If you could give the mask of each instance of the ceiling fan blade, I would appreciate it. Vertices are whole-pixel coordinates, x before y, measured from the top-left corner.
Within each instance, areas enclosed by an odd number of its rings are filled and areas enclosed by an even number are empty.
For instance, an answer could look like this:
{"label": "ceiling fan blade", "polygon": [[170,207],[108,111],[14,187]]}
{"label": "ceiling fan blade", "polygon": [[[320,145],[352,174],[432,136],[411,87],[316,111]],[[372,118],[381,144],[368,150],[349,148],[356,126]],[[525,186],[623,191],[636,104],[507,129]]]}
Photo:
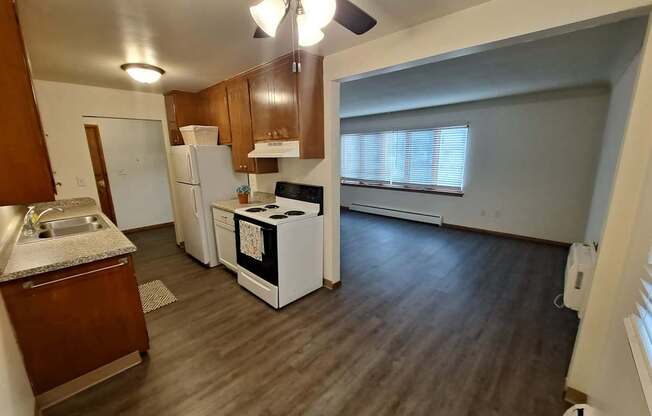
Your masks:
{"label": "ceiling fan blade", "polygon": [[264,31],[259,27],[256,24],[256,29],[254,33],[253,37],[257,39],[262,38],[269,38],[270,36]]}
{"label": "ceiling fan blade", "polygon": [[372,17],[357,6],[348,0],[337,0],[336,11],[333,19],[338,23],[347,29],[358,35],[362,35],[371,29],[377,24],[377,20]]}

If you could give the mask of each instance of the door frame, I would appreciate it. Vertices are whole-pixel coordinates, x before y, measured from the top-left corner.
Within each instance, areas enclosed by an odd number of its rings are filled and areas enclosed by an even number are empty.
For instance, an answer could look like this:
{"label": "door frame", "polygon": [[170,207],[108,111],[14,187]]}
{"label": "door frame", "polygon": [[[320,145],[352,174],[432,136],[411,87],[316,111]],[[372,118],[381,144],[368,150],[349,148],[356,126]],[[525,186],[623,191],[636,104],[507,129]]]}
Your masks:
{"label": "door frame", "polygon": [[95,185],[98,193],[98,198],[100,198],[100,207],[105,215],[107,215],[112,222],[117,225],[114,205],[105,159],[99,126],[95,124],[86,124],[85,122],[84,126],[87,143],[89,147],[89,153],[91,160],[95,157],[91,151],[89,141],[89,137],[87,133],[88,130],[94,130],[97,141],[97,146],[99,153],[99,159],[98,161],[103,171],[101,174],[106,185],[106,191],[108,199],[108,206],[106,207],[109,212],[105,212],[102,208],[102,203],[99,188],[98,190],[97,179],[98,174],[95,170],[95,164],[92,164],[93,168]]}

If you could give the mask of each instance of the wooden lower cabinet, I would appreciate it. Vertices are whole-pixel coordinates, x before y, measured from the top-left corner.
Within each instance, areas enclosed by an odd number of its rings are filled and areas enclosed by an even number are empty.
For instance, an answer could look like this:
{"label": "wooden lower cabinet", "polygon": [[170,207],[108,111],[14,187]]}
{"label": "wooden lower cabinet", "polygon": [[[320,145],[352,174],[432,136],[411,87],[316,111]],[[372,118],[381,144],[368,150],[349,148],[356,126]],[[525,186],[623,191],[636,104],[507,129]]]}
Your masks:
{"label": "wooden lower cabinet", "polygon": [[149,349],[149,342],[131,256],[127,255],[89,263],[14,281],[3,284],[0,288],[25,364],[34,394],[39,395],[100,367],[136,351],[144,352]]}

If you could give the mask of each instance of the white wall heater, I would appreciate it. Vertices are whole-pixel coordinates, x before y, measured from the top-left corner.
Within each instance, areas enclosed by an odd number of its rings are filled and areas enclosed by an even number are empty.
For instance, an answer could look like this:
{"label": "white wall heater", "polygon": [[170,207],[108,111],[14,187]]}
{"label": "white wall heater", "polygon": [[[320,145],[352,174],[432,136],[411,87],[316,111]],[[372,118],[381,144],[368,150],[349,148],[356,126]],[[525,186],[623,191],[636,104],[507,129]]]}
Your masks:
{"label": "white wall heater", "polygon": [[349,207],[350,210],[397,218],[433,224],[440,226],[442,225],[442,217],[439,215],[422,213],[410,211],[396,209],[364,204],[352,203]]}

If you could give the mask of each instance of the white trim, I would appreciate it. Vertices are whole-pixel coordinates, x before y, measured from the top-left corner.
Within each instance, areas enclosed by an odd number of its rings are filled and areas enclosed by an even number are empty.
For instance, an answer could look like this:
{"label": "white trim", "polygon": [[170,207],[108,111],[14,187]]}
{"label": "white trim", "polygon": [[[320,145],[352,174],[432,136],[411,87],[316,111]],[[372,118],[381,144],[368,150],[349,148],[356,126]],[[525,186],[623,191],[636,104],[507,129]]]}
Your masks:
{"label": "white trim", "polygon": [[642,388],[648,408],[648,412],[652,415],[652,378],[649,371],[650,367],[649,361],[640,338],[640,333],[637,328],[638,326],[637,321],[639,318],[635,315],[631,315],[623,320],[624,322],[629,343],[636,366]]}

